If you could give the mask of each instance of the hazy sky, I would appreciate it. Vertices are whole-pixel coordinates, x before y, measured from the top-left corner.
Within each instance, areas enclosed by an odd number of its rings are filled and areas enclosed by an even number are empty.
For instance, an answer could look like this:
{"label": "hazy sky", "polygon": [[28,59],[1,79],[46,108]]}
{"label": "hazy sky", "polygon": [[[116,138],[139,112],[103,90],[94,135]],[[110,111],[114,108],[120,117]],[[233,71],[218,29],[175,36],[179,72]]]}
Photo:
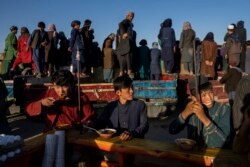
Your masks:
{"label": "hazy sky", "polygon": [[[99,46],[102,46],[104,38],[112,32],[115,33],[118,27],[118,23],[125,18],[127,11],[135,11],[134,25],[134,29],[137,33],[137,45],[141,39],[146,39],[148,42],[148,46],[151,47],[151,43],[157,40],[157,36],[159,32],[160,23],[167,18],[172,18],[173,23],[173,27],[175,30],[177,40],[179,40],[182,29],[183,22],[187,21],[191,22],[193,28],[196,32],[197,37],[203,39],[208,32],[213,32],[215,36],[215,40],[218,44],[222,44],[224,35],[226,33],[227,25],[231,23],[236,23],[240,20],[245,21],[245,26],[247,30],[250,30],[250,21],[249,16],[250,4],[250,0],[241,0],[239,1],[231,0],[149,0],[66,0],[0,0],[0,23],[1,27],[0,36],[0,52],[2,52],[4,48],[4,42],[6,37],[12,24],[19,27],[26,26],[31,32],[36,28],[39,21],[44,21],[48,25],[49,23],[53,23],[57,26],[57,31],[64,31],[67,37],[69,37],[71,29],[70,24],[72,20],[77,19],[82,22],[86,19],[92,20],[92,27],[95,31],[95,41],[99,42]],[[250,37],[248,32],[247,40]]]}

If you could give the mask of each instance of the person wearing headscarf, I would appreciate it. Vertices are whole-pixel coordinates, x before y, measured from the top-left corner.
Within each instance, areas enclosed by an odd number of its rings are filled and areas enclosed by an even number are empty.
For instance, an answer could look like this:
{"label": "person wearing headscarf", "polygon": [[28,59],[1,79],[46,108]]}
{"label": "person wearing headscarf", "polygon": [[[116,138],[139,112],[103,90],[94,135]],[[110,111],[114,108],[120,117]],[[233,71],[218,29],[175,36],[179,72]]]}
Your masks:
{"label": "person wearing headscarf", "polygon": [[247,31],[245,27],[244,26],[244,21],[240,20],[241,21],[238,21],[236,29],[236,33],[238,34],[239,40],[241,42],[242,50],[240,57],[240,65],[239,65],[242,71],[245,72],[245,68],[246,54],[246,50],[247,44],[246,46],[247,35]]}
{"label": "person wearing headscarf", "polygon": [[201,46],[202,46],[201,50],[202,56],[201,65],[201,69],[200,73],[203,75],[207,77],[214,78],[215,76],[215,64],[217,53],[217,44],[214,40],[214,34],[211,32],[209,32],[204,39]]}
{"label": "person wearing headscarf", "polygon": [[143,39],[138,43],[142,46],[139,46],[137,50],[138,50],[137,53],[138,59],[136,64],[138,72],[138,76],[140,80],[146,80],[150,79],[150,61],[151,63],[150,51],[149,47],[147,45],[147,41],[144,39]]}
{"label": "person wearing headscarf", "polygon": [[176,41],[175,32],[173,28],[171,28],[172,26],[172,19],[168,18],[162,24],[162,26],[158,35],[158,38],[160,42],[162,50],[162,60],[163,58],[166,73],[171,73],[174,65],[174,61],[175,45]]}
{"label": "person wearing headscarf", "polygon": [[112,33],[104,40],[102,49],[103,63],[103,77],[104,82],[112,82],[113,78],[114,69],[115,65],[114,58],[115,60],[115,53],[113,47],[113,43],[115,39],[115,35],[116,34]]}
{"label": "person wearing headscarf", "polygon": [[242,51],[242,47],[241,42],[240,42],[238,33],[237,33],[234,25],[230,24],[227,28],[228,32],[226,33],[228,34],[226,39],[225,48],[225,59],[227,59],[227,63],[233,61],[235,61],[237,67],[240,63],[240,56]]}
{"label": "person wearing headscarf", "polygon": [[62,31],[59,31],[58,34],[59,45],[58,50],[58,57],[61,57],[59,58],[58,59],[59,62],[57,62],[60,69],[66,67],[66,66],[70,66],[71,62],[71,58],[70,54],[71,55],[69,51],[68,50],[69,45],[69,41],[65,35],[66,34]]}
{"label": "person wearing headscarf", "polygon": [[82,74],[87,76],[91,74],[91,67],[93,67],[93,62],[91,60],[93,56],[93,47],[94,33],[94,29],[91,28],[92,21],[88,19],[86,19],[83,26],[80,30],[83,39],[85,50],[84,48],[85,61],[82,65],[82,69],[83,73]]}
{"label": "person wearing headscarf", "polygon": [[152,45],[151,53],[150,54],[151,58],[150,69],[150,79],[153,80],[160,80],[161,72],[161,68],[160,64],[161,58],[161,51],[158,47],[158,42],[153,42]]}
{"label": "person wearing headscarf", "polygon": [[194,48],[195,38],[196,35],[194,30],[193,30],[190,22],[184,22],[183,26],[183,30],[181,34],[180,39],[179,47],[181,51],[182,54],[181,59],[181,74],[186,74],[193,75],[194,52]]}
{"label": "person wearing headscarf", "polygon": [[58,55],[58,47],[57,49],[58,41],[58,34],[56,30],[56,26],[53,24],[49,24],[48,27],[48,35],[50,42],[46,47],[45,50],[45,66],[47,75],[50,76],[53,74],[54,70],[54,69],[59,70],[59,62],[60,57]]}
{"label": "person wearing headscarf", "polygon": [[10,29],[11,32],[8,34],[5,40],[5,44],[4,55],[5,55],[4,59],[2,63],[2,73],[5,79],[6,78],[7,80],[7,76],[9,72],[11,66],[17,55],[17,44],[18,44],[16,35],[18,28],[15,26],[11,26]]}

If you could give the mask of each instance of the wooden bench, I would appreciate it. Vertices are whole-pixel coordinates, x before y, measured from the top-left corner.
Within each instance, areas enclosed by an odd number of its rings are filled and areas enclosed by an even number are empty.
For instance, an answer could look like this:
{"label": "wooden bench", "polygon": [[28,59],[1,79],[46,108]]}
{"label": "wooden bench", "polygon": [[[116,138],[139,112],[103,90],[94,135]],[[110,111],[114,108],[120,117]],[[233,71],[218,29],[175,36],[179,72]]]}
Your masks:
{"label": "wooden bench", "polygon": [[91,147],[100,150],[116,153],[118,156],[118,166],[123,167],[125,166],[125,158],[129,155],[137,155],[148,156],[163,159],[169,159],[181,161],[185,162],[189,162],[205,166],[212,166],[214,161],[217,156],[221,157],[224,159],[234,159],[241,156],[236,154],[235,154],[230,150],[224,150],[216,148],[210,148],[203,150],[193,149],[195,150],[187,151],[182,150],[174,143],[164,142],[146,139],[139,139],[135,138],[129,141],[121,142],[118,137],[114,137],[109,139],[104,139],[97,136],[96,134],[88,133],[81,134],[77,131],[72,130],[67,133],[67,142],[70,144],[76,145],[79,147]]}

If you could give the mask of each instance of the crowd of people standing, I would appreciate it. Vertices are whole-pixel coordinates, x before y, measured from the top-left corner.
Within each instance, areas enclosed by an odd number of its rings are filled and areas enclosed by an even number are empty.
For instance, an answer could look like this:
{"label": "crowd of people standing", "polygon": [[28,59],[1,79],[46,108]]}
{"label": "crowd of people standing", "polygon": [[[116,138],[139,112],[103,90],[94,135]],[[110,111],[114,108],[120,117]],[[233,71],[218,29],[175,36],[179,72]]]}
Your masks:
{"label": "crowd of people standing", "polygon": [[[133,21],[135,14],[131,11],[126,14],[126,18],[118,24],[118,28],[116,34],[112,33],[105,38],[101,49],[95,41],[94,30],[91,26],[92,21],[88,19],[85,20],[82,28],[80,20],[75,20],[70,23],[72,28],[70,37],[68,40],[63,31],[57,32],[55,24],[49,24],[46,32],[46,25],[42,21],[37,24],[37,28],[30,34],[27,27],[22,27],[20,37],[16,37],[18,27],[14,26],[10,27],[10,32],[6,38],[5,43],[4,57],[1,72],[5,79],[10,79],[10,73],[14,73],[18,67],[30,67],[22,73],[29,73],[39,78],[46,76],[51,76],[54,72],[66,67],[72,66],[72,73],[80,77],[87,77],[91,76],[95,73],[93,69],[99,67],[103,67],[103,82],[111,82],[115,76],[115,69],[119,69],[119,75],[127,74],[132,78],[144,80],[155,79],[161,79],[161,73],[177,73],[190,75],[194,75],[195,72],[211,78],[216,78],[216,71],[220,69],[226,72],[228,68],[228,64],[234,64],[245,73],[245,67],[247,46],[246,37],[247,32],[244,26],[244,21],[240,21],[236,24],[231,24],[227,27],[228,31],[224,39],[225,43],[221,46],[216,43],[213,32],[208,32],[202,41],[197,37],[190,22],[186,21],[183,24],[183,28],[180,36],[180,40],[176,40],[175,30],[172,27],[172,18],[165,19],[161,24],[158,36],[158,41],[153,43],[151,50],[147,45],[147,40],[143,39],[139,42],[140,46],[136,45],[137,32],[133,28]],[[114,48],[113,42],[117,42]],[[159,51],[155,51],[158,47]]]}
{"label": "crowd of people standing", "polygon": [[[128,12],[125,18],[119,23],[116,34],[112,33],[105,38],[101,50],[98,46],[98,42],[94,42],[94,31],[91,27],[92,20],[86,19],[82,28],[80,20],[74,20],[70,23],[72,28],[70,37],[68,40],[63,32],[57,32],[55,24],[49,24],[46,32],[45,22],[39,22],[36,29],[30,34],[27,27],[21,27],[21,36],[17,39],[16,35],[18,27],[12,26],[6,40],[2,71],[4,79],[8,79],[10,73],[15,71],[20,64],[27,66],[29,71],[38,78],[51,75],[54,88],[47,91],[45,95],[25,106],[27,113],[32,116],[39,115],[45,109],[51,112],[53,116],[47,115],[48,124],[47,128],[50,129],[57,125],[65,123],[72,124],[84,123],[90,125],[95,114],[87,96],[83,94],[79,97],[82,105],[80,109],[83,113],[77,116],[77,93],[75,81],[75,77],[89,77],[95,73],[94,68],[103,67],[103,82],[112,82],[114,77],[114,70],[119,69],[118,77],[114,80],[114,89],[119,99],[109,104],[97,122],[92,122],[94,127],[109,126],[120,130],[120,140],[129,140],[133,137],[143,138],[148,129],[147,108],[144,102],[133,98],[134,92],[131,78],[143,80],[160,80],[163,72],[161,65],[162,59],[164,73],[178,73],[192,76],[196,73],[201,76],[197,86],[194,80],[189,80],[190,98],[185,108],[169,126],[169,130],[171,134],[179,133],[186,125],[188,130],[188,138],[194,139],[201,146],[225,148],[231,147],[238,152],[242,153],[248,152],[244,148],[248,143],[250,124],[249,117],[249,76],[242,81],[242,72],[246,72],[246,54],[247,48],[246,31],[243,21],[239,21],[237,25],[233,24],[228,25],[223,46],[219,47],[215,41],[213,32],[208,32],[202,41],[197,38],[190,22],[184,22],[179,42],[176,38],[175,31],[172,27],[172,18],[167,18],[161,24],[158,36],[158,42],[153,42],[151,50],[147,45],[147,40],[143,39],[139,42],[140,46],[136,46],[136,32],[133,25],[134,12]],[[212,85],[207,79],[214,79],[219,68],[225,73],[220,82],[226,84],[225,88],[228,94],[230,106],[225,104],[220,104],[215,101]],[[7,94],[4,82],[0,79],[3,92],[0,106],[4,111],[8,105],[5,102]],[[60,70],[66,66],[72,66],[71,73],[67,70]],[[70,112],[70,118],[57,113],[59,109],[66,115]],[[112,48],[116,41],[116,49]],[[127,115],[128,111],[133,114]]]}

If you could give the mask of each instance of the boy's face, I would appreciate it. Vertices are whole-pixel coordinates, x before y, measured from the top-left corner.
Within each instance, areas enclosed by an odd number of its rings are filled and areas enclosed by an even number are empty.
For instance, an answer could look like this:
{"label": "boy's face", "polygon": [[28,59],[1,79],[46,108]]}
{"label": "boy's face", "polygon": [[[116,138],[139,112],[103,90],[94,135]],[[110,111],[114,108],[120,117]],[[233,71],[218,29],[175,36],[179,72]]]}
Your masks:
{"label": "boy's face", "polygon": [[80,30],[78,29],[80,29],[80,25],[76,24],[74,27],[74,29]]}
{"label": "boy's face", "polygon": [[71,90],[69,85],[60,86],[55,84],[54,85],[54,89],[60,100],[64,100],[65,98],[69,97],[70,93],[71,95]]}
{"label": "boy's face", "polygon": [[119,96],[120,101],[124,101],[133,100],[134,91],[133,90],[133,86],[132,86],[128,88],[123,88],[117,91],[117,95]]}
{"label": "boy's face", "polygon": [[132,22],[133,18],[134,18],[134,14],[132,13],[128,13],[127,18],[128,20]]}
{"label": "boy's face", "polygon": [[214,102],[214,95],[212,90],[204,90],[206,91],[201,91],[200,93],[201,103],[205,105],[207,108],[211,108],[213,106]]}
{"label": "boy's face", "polygon": [[228,33],[231,34],[235,31],[228,29]]}
{"label": "boy's face", "polygon": [[13,32],[15,34],[17,34],[17,29],[14,29]]}

